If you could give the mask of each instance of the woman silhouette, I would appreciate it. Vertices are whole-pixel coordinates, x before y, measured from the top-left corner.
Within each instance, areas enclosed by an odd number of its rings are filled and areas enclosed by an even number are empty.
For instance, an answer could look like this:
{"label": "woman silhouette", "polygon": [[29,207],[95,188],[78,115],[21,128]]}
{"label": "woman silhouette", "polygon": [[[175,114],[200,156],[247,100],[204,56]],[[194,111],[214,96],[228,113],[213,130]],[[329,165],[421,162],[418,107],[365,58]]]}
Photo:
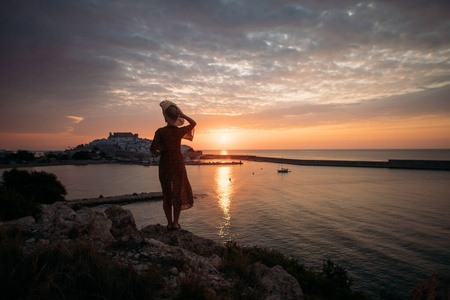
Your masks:
{"label": "woman silhouette", "polygon": [[[181,139],[187,139],[192,141],[196,122],[192,119],[184,114],[176,104],[168,100],[164,100],[159,104],[162,108],[164,117],[167,124],[166,126],[158,129],[155,133],[150,149],[154,155],[160,156],[159,167],[159,177],[164,198],[163,203],[163,208],[168,222],[167,229],[180,229],[179,219],[181,211],[193,207],[193,195],[191,186],[188,179],[181,150]],[[190,125],[181,127],[184,123],[185,119]],[[172,213],[172,206],[173,208],[173,216]]]}

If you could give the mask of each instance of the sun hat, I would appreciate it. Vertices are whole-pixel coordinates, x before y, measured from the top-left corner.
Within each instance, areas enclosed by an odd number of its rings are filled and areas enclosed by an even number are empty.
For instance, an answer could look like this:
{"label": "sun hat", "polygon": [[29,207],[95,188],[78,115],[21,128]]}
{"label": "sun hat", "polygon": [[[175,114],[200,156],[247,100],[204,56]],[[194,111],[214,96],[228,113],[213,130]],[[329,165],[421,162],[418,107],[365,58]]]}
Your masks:
{"label": "sun hat", "polygon": [[180,112],[182,112],[181,110],[176,104],[169,100],[165,100],[160,103],[160,105],[162,109],[165,120],[165,121],[171,125],[176,126],[182,126],[184,123],[184,118],[171,114],[168,110],[169,107],[172,106],[176,107]]}

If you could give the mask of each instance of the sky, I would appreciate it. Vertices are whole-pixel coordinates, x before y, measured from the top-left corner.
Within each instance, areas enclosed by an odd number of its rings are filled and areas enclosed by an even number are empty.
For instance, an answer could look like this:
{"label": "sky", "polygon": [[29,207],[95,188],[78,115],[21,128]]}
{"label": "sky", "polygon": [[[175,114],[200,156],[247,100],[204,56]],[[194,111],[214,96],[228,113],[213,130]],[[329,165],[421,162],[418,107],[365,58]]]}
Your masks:
{"label": "sky", "polygon": [[150,0],[144,1],[2,0],[0,4],[0,150],[62,150],[108,136],[110,132],[133,132],[144,138],[152,139],[156,129],[165,125],[159,104],[162,100],[171,100],[198,123],[193,142],[182,142],[197,150],[266,149],[369,149],[450,148],[450,2],[429,0],[381,1],[314,0],[308,1],[264,0]]}

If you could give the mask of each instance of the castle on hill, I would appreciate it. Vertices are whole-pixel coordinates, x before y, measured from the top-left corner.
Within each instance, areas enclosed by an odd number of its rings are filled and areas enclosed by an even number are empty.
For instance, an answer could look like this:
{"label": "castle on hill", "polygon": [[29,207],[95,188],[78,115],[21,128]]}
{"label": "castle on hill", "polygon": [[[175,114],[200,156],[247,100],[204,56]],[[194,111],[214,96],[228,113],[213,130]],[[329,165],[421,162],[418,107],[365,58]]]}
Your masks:
{"label": "castle on hill", "polygon": [[114,135],[110,131],[109,138],[97,139],[89,143],[89,147],[94,148],[96,147],[106,152],[104,149],[108,150],[112,147],[117,147],[121,151],[131,152],[136,153],[140,153],[146,155],[150,155],[150,147],[152,142],[153,141],[145,138],[139,138],[138,134],[134,134],[130,132],[114,132]]}
{"label": "castle on hill", "polygon": [[[97,139],[89,143],[89,148],[93,149],[97,149],[106,153],[111,157],[122,159],[135,159],[144,160],[149,158],[153,155],[150,152],[150,147],[152,143],[152,140],[144,138],[139,138],[138,133],[134,134],[131,132],[117,132],[111,133],[110,131],[108,138]],[[194,151],[192,147],[185,145],[181,145],[181,151],[185,157],[193,158],[201,154],[201,151]]]}

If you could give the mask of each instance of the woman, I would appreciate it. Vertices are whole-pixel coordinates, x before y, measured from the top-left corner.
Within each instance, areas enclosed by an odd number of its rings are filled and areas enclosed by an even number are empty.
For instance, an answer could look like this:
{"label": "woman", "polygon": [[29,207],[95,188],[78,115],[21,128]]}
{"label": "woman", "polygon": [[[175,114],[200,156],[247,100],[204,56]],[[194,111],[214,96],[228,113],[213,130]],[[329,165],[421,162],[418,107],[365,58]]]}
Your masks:
{"label": "woman", "polygon": [[[167,124],[166,126],[158,129],[155,134],[150,150],[155,155],[160,156],[159,169],[159,177],[162,188],[164,200],[163,201],[163,208],[168,222],[167,229],[180,229],[179,219],[181,211],[193,207],[193,195],[191,186],[188,179],[181,150],[181,139],[184,138],[192,141],[196,122],[181,111],[177,105],[167,99],[159,103],[162,108],[164,117]],[[190,124],[183,127],[178,127],[184,124],[184,119]],[[173,216],[172,213],[172,206],[173,208]]]}

